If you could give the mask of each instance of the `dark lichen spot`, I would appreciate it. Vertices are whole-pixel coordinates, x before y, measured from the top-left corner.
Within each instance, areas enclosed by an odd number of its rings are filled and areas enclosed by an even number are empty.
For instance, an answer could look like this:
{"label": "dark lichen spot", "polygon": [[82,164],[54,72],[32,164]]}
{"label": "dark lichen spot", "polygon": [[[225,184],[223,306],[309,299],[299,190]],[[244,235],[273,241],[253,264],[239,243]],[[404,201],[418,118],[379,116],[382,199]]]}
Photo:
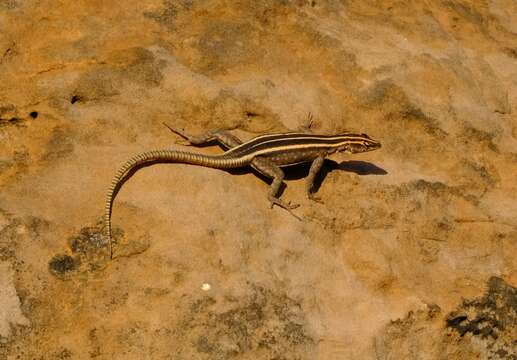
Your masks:
{"label": "dark lichen spot", "polygon": [[476,129],[472,127],[467,127],[464,132],[463,138],[465,143],[477,143],[487,147],[494,152],[499,153],[498,147],[497,147],[495,139],[495,134],[488,133],[488,132]]}
{"label": "dark lichen spot", "polygon": [[498,339],[499,335],[512,327],[517,321],[517,289],[507,284],[501,279],[493,276],[488,283],[488,290],[485,296],[481,298],[472,300],[465,300],[458,310],[449,314],[446,320],[446,326],[455,331],[462,337],[469,333],[475,336],[479,336],[484,339],[489,338],[494,339]]}
{"label": "dark lichen spot", "polygon": [[433,118],[427,115],[420,109],[409,103],[408,106],[401,110],[400,114],[402,118],[408,121],[414,121],[420,123],[428,134],[442,138],[446,137],[448,134],[440,128],[438,122]]}
{"label": "dark lichen spot", "polygon": [[437,182],[431,182],[421,179],[419,179],[412,183],[412,184],[416,190],[424,192],[428,192],[433,194],[436,195],[441,194],[447,191],[448,189],[447,185],[441,182],[435,181]]}
{"label": "dark lichen spot", "polygon": [[74,86],[74,95],[71,100],[72,104],[78,101],[82,103],[97,102],[101,102],[113,97],[120,95],[120,89],[128,80],[145,87],[154,86],[158,86],[161,82],[163,78],[162,69],[167,65],[164,61],[156,57],[153,52],[147,49],[139,47],[128,48],[128,49],[113,51],[110,55],[111,63],[90,68],[77,79]]}
{"label": "dark lichen spot", "polygon": [[485,189],[495,186],[499,180],[499,176],[497,170],[494,168],[489,168],[482,164],[473,161],[465,160],[463,162],[465,170],[472,174],[470,177],[476,176],[475,177],[480,180],[479,183],[484,185]]}
{"label": "dark lichen spot", "polygon": [[301,324],[298,324],[290,321],[285,324],[282,333],[282,335],[285,340],[292,345],[298,345],[306,343],[312,341],[312,339],[308,337],[304,328]]}
{"label": "dark lichen spot", "polygon": [[191,312],[196,313],[204,311],[209,307],[215,304],[216,300],[210,297],[204,297],[204,298],[196,300],[190,307]]}
{"label": "dark lichen spot", "polygon": [[[475,358],[492,359],[517,359],[517,354],[515,344],[515,325],[517,321],[517,289],[513,287],[500,278],[492,277],[489,281],[485,295],[472,299],[465,299],[455,310],[444,317],[438,316],[440,311],[437,306],[428,306],[428,312],[418,310],[414,312],[410,311],[406,318],[390,322],[376,344],[377,348],[384,358],[397,359],[411,358],[412,353],[423,353],[431,349],[428,353],[433,354],[432,358],[448,358],[467,359]],[[433,326],[442,319],[444,329]],[[431,337],[434,342],[429,348],[429,342],[423,345]]]}
{"label": "dark lichen spot", "polygon": [[57,160],[66,156],[73,152],[74,148],[74,145],[71,139],[71,130],[68,128],[62,127],[58,127],[53,129],[50,135],[50,139],[48,141],[46,145],[46,152],[43,158],[47,161],[52,161]]}
{"label": "dark lichen spot", "polygon": [[59,360],[65,360],[72,359],[73,357],[73,353],[68,349],[65,348],[60,351],[54,354],[54,355],[52,358]]}
{"label": "dark lichen spot", "polygon": [[515,58],[517,58],[517,48],[504,48],[504,52],[509,56]]}
{"label": "dark lichen spot", "polygon": [[359,101],[366,107],[369,108],[377,107],[386,109],[387,117],[389,121],[406,127],[412,124],[420,127],[423,131],[432,136],[442,139],[448,135],[445,131],[440,128],[439,122],[410,101],[408,94],[399,86],[395,84],[390,80],[383,80],[377,82],[360,95]]}
{"label": "dark lichen spot", "polygon": [[57,255],[52,258],[49,262],[49,270],[54,276],[62,277],[71,272],[75,270],[79,267],[80,263],[79,259],[64,254],[62,255]]}
{"label": "dark lichen spot", "polygon": [[13,154],[13,159],[15,163],[20,165],[25,166],[27,165],[30,159],[30,155],[26,149],[24,149],[20,151],[15,151]]}
{"label": "dark lichen spot", "polygon": [[139,83],[145,84],[151,86],[158,86],[164,78],[161,69],[166,65],[155,57],[154,53],[144,48],[136,47],[131,49],[130,58],[130,62],[122,75],[124,77]]}
{"label": "dark lichen spot", "polygon": [[509,353],[509,352],[503,349],[500,349],[495,352],[495,354],[496,354],[502,359],[506,358],[506,357]]}
{"label": "dark lichen spot", "polygon": [[16,112],[16,107],[12,104],[7,104],[3,105],[0,105],[0,117],[6,117],[5,115],[10,113],[12,114]]}
{"label": "dark lichen spot", "polygon": [[253,286],[250,295],[243,298],[237,298],[229,296],[217,301],[209,297],[204,297],[191,304],[189,315],[177,326],[176,330],[180,336],[188,337],[190,342],[199,353],[209,354],[209,358],[218,359],[225,359],[252,353],[258,349],[267,352],[267,358],[276,359],[283,359],[286,353],[293,354],[293,359],[302,358],[300,354],[305,354],[314,345],[314,341],[310,336],[307,329],[304,314],[300,303],[275,290],[268,289],[258,286]]}
{"label": "dark lichen spot", "polygon": [[200,336],[196,344],[197,351],[201,353],[211,353],[214,351],[214,347],[213,344],[211,344],[205,336]]}
{"label": "dark lichen spot", "polygon": [[370,87],[361,95],[360,99],[363,104],[368,107],[372,107],[383,103],[388,101],[390,97],[395,97],[405,101],[406,99],[405,95],[401,89],[395,85],[392,81],[388,80],[382,80],[375,83]]}
{"label": "dark lichen spot", "polygon": [[187,11],[191,9],[192,5],[192,0],[174,1],[166,0],[162,9],[158,11],[152,12],[145,12],[144,16],[158,22],[159,23],[167,28],[172,31],[176,30],[176,19],[179,12],[183,11]]}
{"label": "dark lichen spot", "polygon": [[74,255],[81,260],[81,271],[96,271],[103,268],[105,266],[108,253],[107,243],[104,240],[101,230],[97,227],[83,227],[78,235],[69,238],[68,243]]}
{"label": "dark lichen spot", "polygon": [[469,318],[465,315],[455,315],[457,316],[452,316],[446,320],[447,326],[451,327],[455,327],[460,326],[461,322],[462,323]]}
{"label": "dark lichen spot", "polygon": [[414,180],[408,183],[401,185],[397,190],[398,196],[406,197],[416,193],[415,191],[419,192],[431,198],[435,198],[448,199],[452,197],[459,197],[474,204],[479,202],[477,198],[464,192],[462,188],[457,186],[450,186],[438,181],[432,182],[422,179]]}
{"label": "dark lichen spot", "polygon": [[2,0],[4,1],[0,1],[0,9],[3,10],[11,10],[15,9],[20,6],[19,2],[15,0]]}
{"label": "dark lichen spot", "polygon": [[50,227],[50,223],[46,220],[41,218],[30,216],[29,216],[26,221],[26,225],[29,231],[32,238],[38,238],[44,233],[48,231]]}
{"label": "dark lichen spot", "polygon": [[80,232],[78,236],[71,237],[68,241],[73,252],[76,253],[86,253],[92,251],[92,250],[101,248],[105,246],[102,235],[98,228],[94,227],[85,227],[80,230]]}

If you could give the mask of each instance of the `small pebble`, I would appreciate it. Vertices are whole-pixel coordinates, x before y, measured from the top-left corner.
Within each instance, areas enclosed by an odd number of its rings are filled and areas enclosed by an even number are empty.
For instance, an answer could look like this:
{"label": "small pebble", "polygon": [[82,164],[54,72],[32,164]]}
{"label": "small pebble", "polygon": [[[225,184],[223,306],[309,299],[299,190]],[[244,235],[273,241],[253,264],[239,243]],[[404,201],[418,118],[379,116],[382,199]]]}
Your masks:
{"label": "small pebble", "polygon": [[203,285],[202,283],[201,289],[204,291],[209,291],[211,289],[211,285],[208,283],[204,283]]}

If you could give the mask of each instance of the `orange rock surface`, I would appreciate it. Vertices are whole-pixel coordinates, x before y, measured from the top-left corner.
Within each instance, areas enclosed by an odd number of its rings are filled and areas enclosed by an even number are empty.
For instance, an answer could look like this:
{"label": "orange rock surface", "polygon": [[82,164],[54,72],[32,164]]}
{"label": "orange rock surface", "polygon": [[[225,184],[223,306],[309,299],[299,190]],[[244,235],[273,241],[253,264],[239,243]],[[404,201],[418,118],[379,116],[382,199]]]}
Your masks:
{"label": "orange rock surface", "polygon": [[[251,1],[32,1],[0,0],[0,359],[514,359],[517,331],[517,6],[514,0],[461,1]],[[309,167],[290,168],[283,198],[302,204],[296,211],[302,222],[279,208],[268,209],[266,182],[249,170],[230,172],[178,164],[158,164],[138,170],[125,184],[114,203],[113,218],[117,257],[109,261],[102,226],[105,193],[118,166],[134,154],[152,149],[185,147],[162,123],[166,122],[194,134],[217,128],[229,129],[244,140],[264,133],[298,128],[310,112],[314,115],[313,132],[331,133],[347,129],[366,133],[383,143],[382,150],[354,156],[336,155],[326,164],[318,189],[323,205],[304,199],[304,179]],[[190,150],[212,154],[222,152],[216,146]]]}

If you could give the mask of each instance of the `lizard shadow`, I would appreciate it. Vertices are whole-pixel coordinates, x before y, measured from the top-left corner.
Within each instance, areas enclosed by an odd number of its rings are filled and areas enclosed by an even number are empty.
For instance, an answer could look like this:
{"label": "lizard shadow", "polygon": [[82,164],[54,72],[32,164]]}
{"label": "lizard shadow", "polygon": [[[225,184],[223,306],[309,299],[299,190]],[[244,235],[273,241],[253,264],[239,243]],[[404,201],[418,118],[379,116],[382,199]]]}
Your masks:
{"label": "lizard shadow", "polygon": [[[329,173],[336,170],[356,173],[359,175],[388,175],[388,171],[369,162],[354,160],[343,161],[339,163],[333,160],[325,159],[324,165],[315,179],[313,188],[313,192],[317,192],[321,186],[324,180]],[[304,179],[308,175],[311,163],[310,162],[301,164],[284,167],[282,168],[285,174],[284,181]],[[243,167],[245,168],[227,169],[228,172],[234,175],[241,175],[250,173],[249,167]],[[272,180],[252,168],[251,170],[257,177],[270,184]],[[287,185],[283,183],[278,195],[281,196]]]}
{"label": "lizard shadow", "polygon": [[313,191],[317,192],[327,175],[331,172],[336,170],[350,172],[354,173],[358,175],[387,175],[388,173],[386,170],[376,165],[369,162],[354,160],[343,161],[339,163],[332,160],[326,159],[325,163],[319,174],[316,178],[314,183],[314,187]]}

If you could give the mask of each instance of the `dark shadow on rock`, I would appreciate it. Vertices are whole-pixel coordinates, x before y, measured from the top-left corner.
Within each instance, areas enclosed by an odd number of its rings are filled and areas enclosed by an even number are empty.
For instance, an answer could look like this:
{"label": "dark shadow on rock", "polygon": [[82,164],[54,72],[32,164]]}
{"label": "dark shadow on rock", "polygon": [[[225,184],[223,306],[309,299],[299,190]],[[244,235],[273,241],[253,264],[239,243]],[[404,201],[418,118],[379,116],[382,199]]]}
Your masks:
{"label": "dark shadow on rock", "polygon": [[371,163],[362,161],[351,160],[349,161],[344,161],[337,165],[338,169],[346,171],[353,172],[359,175],[385,175],[389,173],[382,168],[379,167]]}
{"label": "dark shadow on rock", "polygon": [[345,161],[338,163],[332,160],[326,159],[323,167],[319,175],[315,179],[313,191],[317,192],[327,175],[331,172],[337,170],[351,172],[355,173],[359,175],[385,175],[389,173],[387,171],[369,162],[353,160]]}

